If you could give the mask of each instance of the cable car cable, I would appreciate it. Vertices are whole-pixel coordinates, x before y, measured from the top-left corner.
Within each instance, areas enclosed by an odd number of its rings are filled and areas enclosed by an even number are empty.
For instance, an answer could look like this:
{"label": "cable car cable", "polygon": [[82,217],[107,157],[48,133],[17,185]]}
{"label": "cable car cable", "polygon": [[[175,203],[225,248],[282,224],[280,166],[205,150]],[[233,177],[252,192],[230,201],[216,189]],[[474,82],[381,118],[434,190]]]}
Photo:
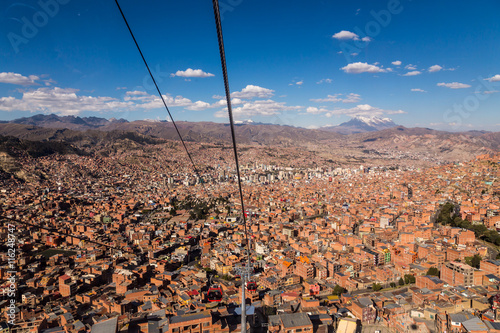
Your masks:
{"label": "cable car cable", "polygon": [[207,193],[204,183],[200,175],[192,157],[178,128],[163,96],[146,60],[141,49],[123,12],[118,0],[114,0],[128,29],[129,32],[136,46],[145,65],[154,84],[159,95],[168,114],[179,137],[185,150],[192,165],[196,174],[200,180],[203,188],[206,193]]}
{"label": "cable car cable", "polygon": [[244,203],[238,157],[237,147],[235,135],[235,132],[230,93],[228,78],[224,45],[218,0],[213,0],[214,15],[216,24],[217,34],[222,68],[226,98],[232,138],[234,156],[235,160],[239,191],[244,229],[248,258],[248,263],[250,263],[250,247],[248,237],[247,226],[245,214]]}

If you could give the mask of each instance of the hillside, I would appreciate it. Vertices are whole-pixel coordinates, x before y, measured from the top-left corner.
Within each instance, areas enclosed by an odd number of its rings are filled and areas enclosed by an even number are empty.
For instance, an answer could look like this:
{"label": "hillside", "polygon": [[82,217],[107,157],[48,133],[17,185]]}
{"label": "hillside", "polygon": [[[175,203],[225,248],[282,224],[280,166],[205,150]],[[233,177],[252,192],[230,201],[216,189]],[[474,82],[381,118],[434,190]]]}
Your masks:
{"label": "hillside", "polygon": [[352,134],[370,132],[378,131],[391,128],[398,126],[398,125],[388,118],[371,117],[355,116],[348,121],[341,124],[337,126],[332,126],[322,127],[323,130],[335,132],[343,134]]}
{"label": "hillside", "polygon": [[[457,133],[433,130],[426,128],[408,128],[401,126],[392,127],[392,123],[386,120],[377,121],[380,126],[389,128],[381,130],[373,130],[362,133],[344,134],[322,129],[314,130],[282,125],[242,123],[236,125],[237,142],[241,145],[276,149],[295,148],[303,152],[308,151],[325,160],[330,160],[343,164],[360,163],[387,164],[430,164],[469,160],[480,154],[496,152],[500,150],[500,133],[493,133],[476,131]],[[15,121],[7,123],[0,123],[0,135],[16,137],[25,140],[54,142],[59,141],[68,143],[79,149],[107,154],[117,148],[134,149],[146,144],[158,144],[173,140],[179,140],[172,123],[168,122],[140,121],[108,121],[101,118],[89,120],[85,118],[40,117],[33,119],[25,118],[21,121]],[[185,142],[208,143],[226,146],[232,145],[229,124],[206,122],[176,122]],[[69,122],[80,124],[78,129],[58,128]]]}

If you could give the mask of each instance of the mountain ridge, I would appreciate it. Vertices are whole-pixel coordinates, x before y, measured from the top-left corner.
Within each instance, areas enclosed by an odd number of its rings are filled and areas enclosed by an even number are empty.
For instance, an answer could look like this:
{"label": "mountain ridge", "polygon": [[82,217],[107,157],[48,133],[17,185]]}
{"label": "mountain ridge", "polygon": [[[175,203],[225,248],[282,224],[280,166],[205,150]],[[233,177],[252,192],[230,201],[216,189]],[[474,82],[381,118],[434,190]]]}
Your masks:
{"label": "mountain ridge", "polygon": [[73,129],[86,129],[103,127],[115,123],[124,123],[129,121],[121,118],[121,119],[112,118],[108,119],[94,116],[86,117],[72,116],[74,115],[64,116],[60,116],[53,114],[46,115],[42,114],[38,114],[33,116],[20,118],[7,122],[10,123],[38,126],[40,127],[59,128],[58,126],[64,126],[64,128]]}
{"label": "mountain ridge", "polygon": [[[464,132],[449,132],[417,127],[407,128],[401,125],[380,130],[346,134],[320,129],[311,129],[282,125],[251,123],[236,124],[236,137],[238,145],[277,149],[284,148],[292,148],[309,152],[314,151],[316,155],[326,159],[357,162],[376,161],[383,162],[389,160],[394,162],[411,160],[417,163],[434,163],[469,160],[481,154],[500,152],[500,132],[493,133],[480,131]],[[95,146],[108,147],[117,144],[123,146],[160,143],[179,140],[176,130],[171,122],[142,120],[130,121],[92,119],[73,117],[65,119],[41,117],[40,126],[31,125],[37,120],[25,118],[21,121],[14,121],[0,124],[0,135],[11,136],[27,140],[70,142],[78,148],[91,149]],[[230,146],[232,142],[229,124],[206,122],[192,122],[178,121],[176,124],[185,142],[207,143],[223,146]],[[71,122],[71,126],[65,126],[64,121]],[[382,119],[386,126],[390,122]]]}
{"label": "mountain ridge", "polygon": [[395,123],[389,118],[382,118],[375,116],[370,117],[360,116],[354,116],[348,121],[340,124],[336,126],[331,126],[323,127],[322,129],[343,134],[352,134],[368,132],[373,132],[381,130],[399,126]]}

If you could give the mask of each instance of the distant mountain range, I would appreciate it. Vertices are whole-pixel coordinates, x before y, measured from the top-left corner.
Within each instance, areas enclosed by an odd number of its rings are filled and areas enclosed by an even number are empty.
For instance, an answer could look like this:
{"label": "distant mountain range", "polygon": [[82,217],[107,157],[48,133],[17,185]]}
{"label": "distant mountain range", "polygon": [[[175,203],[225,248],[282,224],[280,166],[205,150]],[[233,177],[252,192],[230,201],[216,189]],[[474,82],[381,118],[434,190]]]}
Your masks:
{"label": "distant mountain range", "polygon": [[95,129],[117,123],[127,123],[128,121],[124,119],[116,119],[114,118],[108,119],[97,117],[89,117],[67,116],[58,116],[54,114],[47,115],[39,114],[31,117],[24,117],[8,122],[11,123],[29,125],[50,128],[63,128],[80,130],[89,129]]}
{"label": "distant mountain range", "polygon": [[355,116],[348,121],[341,124],[337,126],[330,126],[324,127],[321,129],[339,133],[344,134],[351,134],[369,132],[377,131],[394,127],[399,126],[388,118],[380,118],[375,116],[373,117]]}
{"label": "distant mountain range", "polygon": [[[76,130],[99,129],[105,130],[111,127],[115,129],[119,127],[125,129],[131,125],[124,125],[137,122],[151,124],[164,124],[168,123],[167,121],[151,120],[146,120],[131,122],[124,119],[116,119],[114,118],[108,119],[97,117],[60,116],[54,114],[46,115],[41,114],[30,117],[24,117],[8,122],[2,123],[10,123],[28,125],[47,128],[63,128]],[[399,126],[388,118],[371,117],[355,116],[348,121],[336,126],[328,126],[321,128],[321,130],[345,134],[351,134],[372,132]],[[273,124],[256,123],[250,120],[234,122],[237,126],[246,125],[271,125]]]}
{"label": "distant mountain range", "polygon": [[[114,118],[108,119],[97,117],[60,116],[54,114],[46,115],[40,114],[29,117],[25,117],[2,123],[10,123],[28,125],[49,128],[64,128],[77,130],[98,129],[104,129],[110,126],[114,128],[123,126],[128,127],[122,124],[128,124],[132,123],[124,119],[116,119]],[[323,130],[345,134],[351,134],[377,131],[398,126],[391,119],[387,118],[356,116],[352,119],[337,126],[329,126],[321,128]],[[235,125],[271,125],[273,124],[256,123],[250,120],[236,121]],[[153,124],[161,123],[166,124],[168,121],[150,120],[135,121],[141,123]]]}
{"label": "distant mountain range", "polygon": [[[379,160],[381,164],[388,160],[399,163],[409,160],[419,163],[430,163],[468,160],[478,155],[500,151],[500,132],[496,133],[477,131],[455,133],[424,128],[407,128],[396,124],[388,118],[364,117],[355,117],[341,125],[316,129],[307,129],[290,126],[245,122],[237,124],[236,132],[238,144],[274,149],[293,148],[311,152],[328,160],[350,163],[362,163],[368,160],[374,161]],[[86,117],[47,115],[36,116],[0,123],[0,135],[11,136],[24,140],[41,141],[60,141],[69,143],[77,149],[89,150],[95,147],[109,147],[117,143],[124,147],[131,145],[155,144],[170,140],[179,140],[178,136],[171,122],[149,120],[129,121],[122,119],[107,119],[95,117]],[[176,123],[185,141],[192,142],[219,144],[226,146],[231,144],[231,134],[228,124],[208,122],[180,122]]]}

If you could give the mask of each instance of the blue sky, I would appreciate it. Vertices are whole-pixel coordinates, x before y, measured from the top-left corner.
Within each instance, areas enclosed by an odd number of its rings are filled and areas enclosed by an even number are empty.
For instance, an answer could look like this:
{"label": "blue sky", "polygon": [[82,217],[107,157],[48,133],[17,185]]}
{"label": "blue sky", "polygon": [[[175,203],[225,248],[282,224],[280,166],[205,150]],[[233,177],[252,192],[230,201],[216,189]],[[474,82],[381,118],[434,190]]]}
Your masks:
{"label": "blue sky", "polygon": [[[428,127],[452,131],[479,129],[500,131],[500,19],[500,4],[497,0],[471,1],[361,0],[340,3],[335,1],[220,0],[230,85],[236,119],[314,128],[342,123],[357,115],[387,117],[407,127]],[[167,119],[167,115],[153,87],[140,57],[113,1],[39,0],[3,1],[0,8],[0,119],[9,120],[39,113],[136,119]],[[211,1],[143,1],[121,0],[121,5],[164,94],[175,120],[227,122],[223,84]]]}

